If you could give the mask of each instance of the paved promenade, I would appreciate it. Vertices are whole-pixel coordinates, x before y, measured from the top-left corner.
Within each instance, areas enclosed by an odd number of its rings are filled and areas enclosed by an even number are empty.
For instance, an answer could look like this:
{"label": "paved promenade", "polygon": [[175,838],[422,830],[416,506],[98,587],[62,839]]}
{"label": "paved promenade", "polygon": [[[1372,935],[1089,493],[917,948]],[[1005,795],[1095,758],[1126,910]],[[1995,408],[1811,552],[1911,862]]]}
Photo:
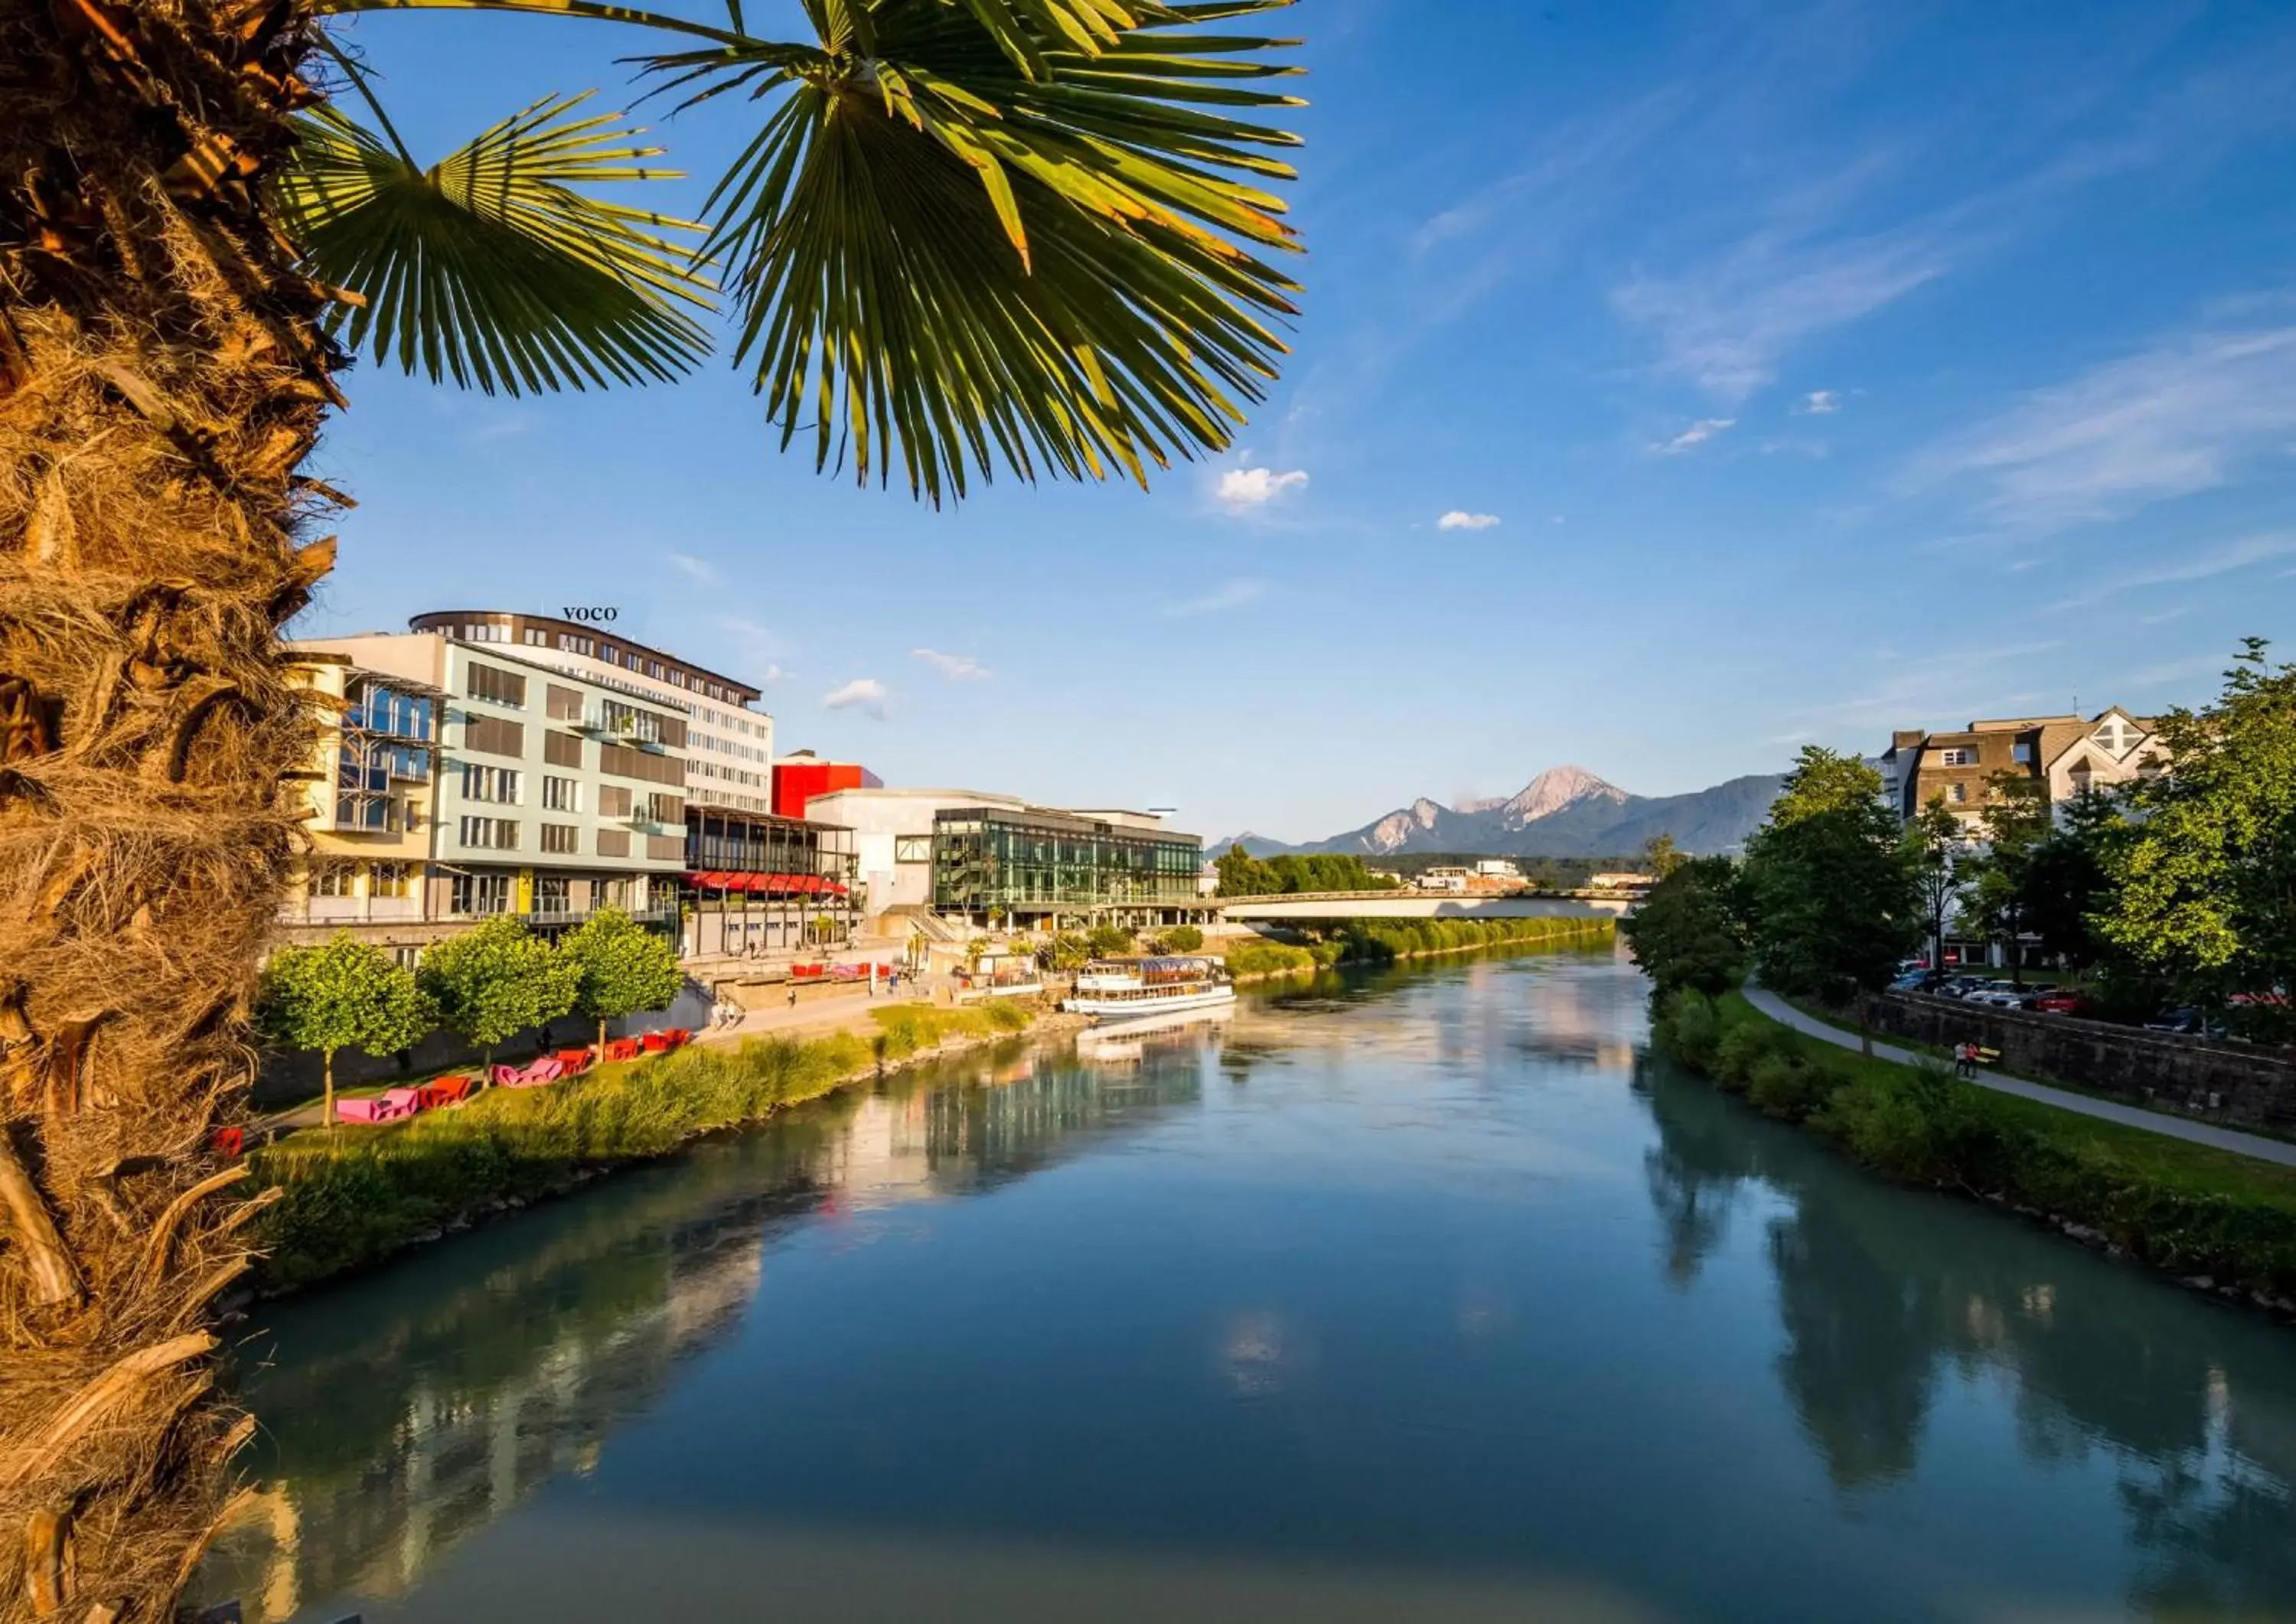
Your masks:
{"label": "paved promenade", "polygon": [[[1980,1069],[1973,1081],[1987,1089],[2046,1103],[2071,1112],[2281,1165],[2296,1167],[2296,1144],[2133,1106],[2122,1104]],[[1860,1048],[1859,1036],[1804,1013],[1769,991],[1750,982],[1743,988],[1747,1000],[1763,1013],[1808,1036],[1853,1051]],[[1873,1046],[1875,1056],[1906,1064],[1935,1058],[1877,1040]]]}

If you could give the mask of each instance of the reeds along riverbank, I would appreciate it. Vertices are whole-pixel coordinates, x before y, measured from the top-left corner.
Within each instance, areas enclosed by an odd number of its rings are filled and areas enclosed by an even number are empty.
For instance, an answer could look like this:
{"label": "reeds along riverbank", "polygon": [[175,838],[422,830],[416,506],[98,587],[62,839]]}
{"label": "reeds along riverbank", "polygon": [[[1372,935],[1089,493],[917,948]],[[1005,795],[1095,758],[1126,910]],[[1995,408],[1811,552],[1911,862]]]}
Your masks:
{"label": "reeds along riverbank", "polygon": [[1955,1079],[1940,1066],[1909,1066],[1859,1055],[1808,1039],[1765,1016],[1736,992],[1713,999],[1685,990],[1673,995],[1656,1011],[1652,1039],[1670,1056],[1775,1118],[1808,1126],[1860,1163],[1898,1180],[1970,1196],[2053,1225],[2075,1239],[2172,1274],[2186,1284],[2296,1315],[2296,1169],[1992,1092]]}
{"label": "reeds along riverbank", "polygon": [[660,1157],[705,1135],[758,1123],[783,1111],[908,1063],[1021,1034],[1047,1019],[1050,1012],[1003,1001],[978,1006],[899,1005],[873,1012],[876,1031],[811,1039],[755,1038],[736,1046],[692,1046],[668,1055],[609,1066],[545,1087],[489,1090],[463,1105],[383,1127],[304,1131],[250,1154],[266,1254],[258,1282],[266,1293],[294,1290],[361,1268],[516,1206],[565,1193],[612,1169]]}
{"label": "reeds along riverbank", "polygon": [[1607,917],[1543,916],[1532,918],[1492,920],[1407,920],[1352,923],[1310,946],[1256,940],[1230,947],[1225,959],[1232,978],[1240,982],[1314,971],[1343,964],[1377,964],[1442,956],[1503,946],[1609,946],[1615,939],[1615,921]]}

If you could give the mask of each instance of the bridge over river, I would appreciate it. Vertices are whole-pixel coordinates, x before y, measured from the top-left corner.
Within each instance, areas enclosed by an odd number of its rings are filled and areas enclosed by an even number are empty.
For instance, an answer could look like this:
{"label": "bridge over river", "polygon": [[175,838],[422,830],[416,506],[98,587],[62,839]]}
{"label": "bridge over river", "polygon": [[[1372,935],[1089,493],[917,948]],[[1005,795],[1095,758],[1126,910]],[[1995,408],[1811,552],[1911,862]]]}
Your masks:
{"label": "bridge over river", "polygon": [[1630,896],[1591,891],[1523,892],[1501,896],[1390,890],[1378,891],[1289,894],[1210,899],[1209,904],[1223,920],[1242,923],[1296,923],[1357,919],[1414,919],[1434,918],[1494,919],[1551,916],[1580,917],[1619,916],[1632,904]]}

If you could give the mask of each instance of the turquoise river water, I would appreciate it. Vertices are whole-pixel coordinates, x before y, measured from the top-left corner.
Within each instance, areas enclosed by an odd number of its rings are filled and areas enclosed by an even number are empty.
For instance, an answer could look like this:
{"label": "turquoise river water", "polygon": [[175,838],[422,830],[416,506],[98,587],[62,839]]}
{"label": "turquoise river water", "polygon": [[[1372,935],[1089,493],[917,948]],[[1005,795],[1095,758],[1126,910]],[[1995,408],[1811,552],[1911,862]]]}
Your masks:
{"label": "turquoise river water", "polygon": [[2296,1335],[1983,1209],[1882,1184],[1648,1054],[1642,980],[1609,953],[1518,954],[1252,995],[1227,1023],[980,1054],[819,1105],[258,1315],[244,1390],[263,1424],[254,1511],[209,1562],[203,1593],[241,1597],[251,1624],[629,1624],[757,1620],[1147,1624],[1466,1621],[2296,1620]]}

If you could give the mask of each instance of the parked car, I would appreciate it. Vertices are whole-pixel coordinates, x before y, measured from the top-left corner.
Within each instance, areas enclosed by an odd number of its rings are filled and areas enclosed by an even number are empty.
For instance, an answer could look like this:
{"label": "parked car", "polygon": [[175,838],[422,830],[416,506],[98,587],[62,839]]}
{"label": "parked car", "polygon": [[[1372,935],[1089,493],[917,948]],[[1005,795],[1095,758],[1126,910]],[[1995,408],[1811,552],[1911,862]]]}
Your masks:
{"label": "parked car", "polygon": [[2065,989],[2056,989],[2043,994],[2033,1000],[2032,1007],[2038,1012],[2068,1015],[2077,1015],[2085,1013],[2088,1006],[2088,1000],[2079,993]]}
{"label": "parked car", "polygon": [[2166,1034],[2198,1037],[2210,1039],[2222,1039],[2229,1034],[2224,1021],[2206,1017],[2197,1009],[2187,1006],[2165,1011],[2144,1024],[2144,1029]]}

